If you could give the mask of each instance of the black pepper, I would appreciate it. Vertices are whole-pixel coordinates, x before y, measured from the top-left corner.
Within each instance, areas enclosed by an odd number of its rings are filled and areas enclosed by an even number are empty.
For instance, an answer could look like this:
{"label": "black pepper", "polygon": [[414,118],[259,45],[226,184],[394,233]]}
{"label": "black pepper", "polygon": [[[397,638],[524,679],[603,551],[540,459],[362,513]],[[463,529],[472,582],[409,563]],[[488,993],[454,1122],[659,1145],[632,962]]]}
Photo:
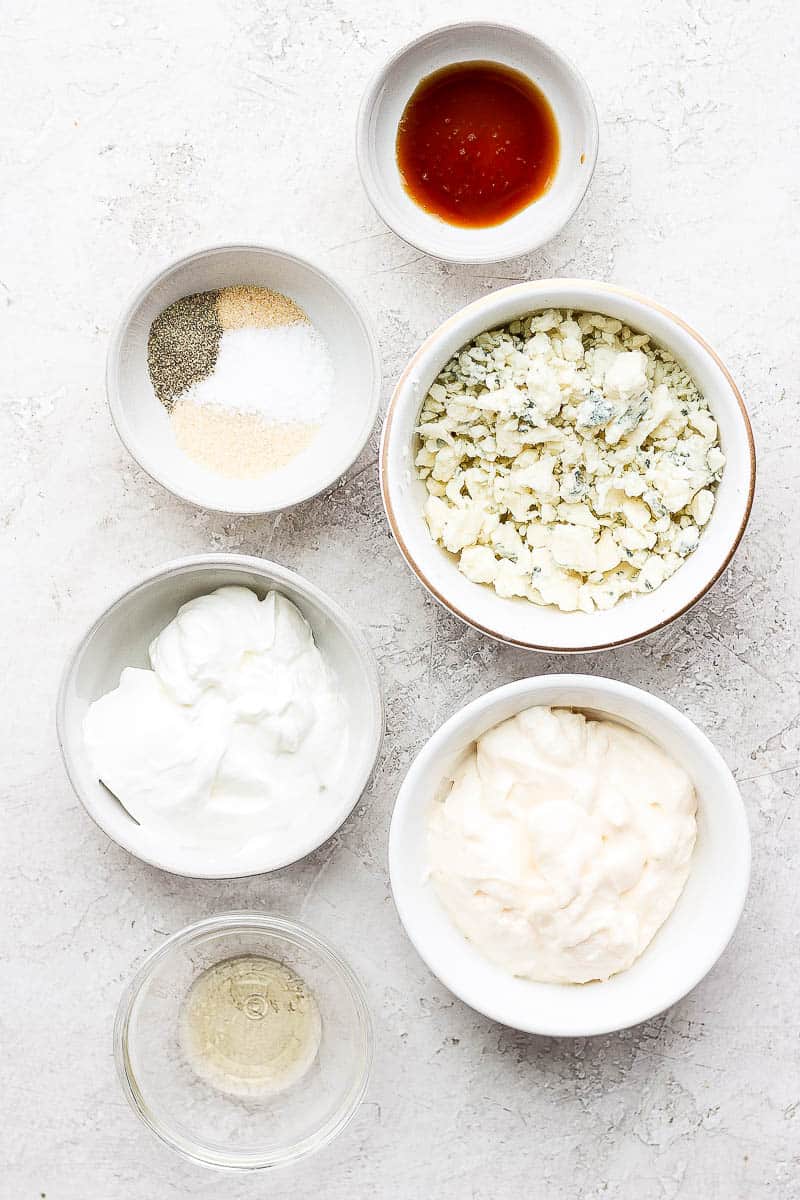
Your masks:
{"label": "black pepper", "polygon": [[176,398],[194,384],[211,374],[216,364],[222,328],[217,312],[217,291],[208,291],[183,297],[168,305],[153,321],[149,334],[147,355],[150,378],[157,397],[168,411],[172,410]]}

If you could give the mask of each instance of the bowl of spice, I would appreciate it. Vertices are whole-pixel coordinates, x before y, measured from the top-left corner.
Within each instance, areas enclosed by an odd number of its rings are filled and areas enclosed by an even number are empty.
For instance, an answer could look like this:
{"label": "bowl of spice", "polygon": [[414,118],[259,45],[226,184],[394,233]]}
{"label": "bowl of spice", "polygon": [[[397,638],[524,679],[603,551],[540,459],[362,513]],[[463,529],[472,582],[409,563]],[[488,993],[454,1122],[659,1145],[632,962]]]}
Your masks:
{"label": "bowl of spice", "polygon": [[124,445],[150,476],[181,498],[207,509],[235,513],[267,513],[288,507],[320,493],[344,473],[363,449],[377,415],[380,383],[379,357],[369,325],[355,301],[330,276],[296,255],[263,246],[235,245],[206,249],[172,263],[137,291],[125,310],[111,340],[107,368],[107,391],[112,417]]}
{"label": "bowl of spice", "polygon": [[400,237],[434,257],[454,262],[485,263],[511,258],[535,249],[554,237],[577,209],[589,185],[597,156],[598,126],[594,104],[582,76],[560,53],[525,31],[495,23],[471,22],[447,26],[422,36],[396,53],[367,86],[359,110],[356,147],[362,181],[375,210]]}
{"label": "bowl of spice", "polygon": [[216,1168],[255,1170],[288,1164],[319,1150],[342,1132],[356,1112],[366,1089],[372,1058],[372,1025],[362,985],[336,950],[312,930],[282,918],[254,912],[231,912],[203,920],[172,935],[148,955],[121,998],[114,1030],[115,1059],[124,1094],[139,1117],[166,1144],[190,1160]]}

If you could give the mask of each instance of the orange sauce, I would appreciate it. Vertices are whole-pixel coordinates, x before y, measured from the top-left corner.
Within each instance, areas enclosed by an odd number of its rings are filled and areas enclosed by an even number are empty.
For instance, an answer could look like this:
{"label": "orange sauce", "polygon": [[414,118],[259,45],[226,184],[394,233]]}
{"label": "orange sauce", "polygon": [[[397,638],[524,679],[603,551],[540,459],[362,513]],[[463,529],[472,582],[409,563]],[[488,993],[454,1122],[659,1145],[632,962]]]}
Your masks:
{"label": "orange sauce", "polygon": [[396,144],[397,163],[407,192],[421,208],[456,226],[479,227],[496,225],[516,214],[546,192],[555,176],[559,155],[559,134],[551,106],[542,91],[526,76],[511,68],[491,62],[464,62],[443,68],[422,79],[406,105],[399,123]]}

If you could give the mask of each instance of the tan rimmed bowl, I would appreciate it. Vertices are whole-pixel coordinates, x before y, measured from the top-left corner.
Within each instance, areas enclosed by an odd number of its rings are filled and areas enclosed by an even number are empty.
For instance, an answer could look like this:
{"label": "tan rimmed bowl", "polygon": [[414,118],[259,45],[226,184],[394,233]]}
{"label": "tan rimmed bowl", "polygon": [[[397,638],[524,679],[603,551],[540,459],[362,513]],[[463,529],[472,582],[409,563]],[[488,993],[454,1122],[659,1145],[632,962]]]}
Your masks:
{"label": "tan rimmed bowl", "polygon": [[[743,400],[727,368],[709,344],[686,322],[657,303],[613,285],[583,280],[558,279],[517,284],[490,294],[465,307],[440,326],[416,351],[397,383],[384,424],[380,461],[382,494],[388,521],[402,554],[423,585],[444,606],[468,624],[501,641],[544,652],[582,652],[606,649],[642,638],[676,619],[701,598],[724,572],[742,538],[752,506],[756,465],[752,431]],[[653,593],[624,599],[610,610],[591,613],[566,613],[519,598],[500,598],[491,587],[471,582],[459,571],[456,558],[433,542],[422,515],[427,489],[415,473],[415,426],[427,391],[452,355],[479,333],[549,307],[598,312],[621,320],[673,354],[697,382],[719,427],[721,445],[727,461],[717,493],[715,509],[697,548],[678,571]]]}

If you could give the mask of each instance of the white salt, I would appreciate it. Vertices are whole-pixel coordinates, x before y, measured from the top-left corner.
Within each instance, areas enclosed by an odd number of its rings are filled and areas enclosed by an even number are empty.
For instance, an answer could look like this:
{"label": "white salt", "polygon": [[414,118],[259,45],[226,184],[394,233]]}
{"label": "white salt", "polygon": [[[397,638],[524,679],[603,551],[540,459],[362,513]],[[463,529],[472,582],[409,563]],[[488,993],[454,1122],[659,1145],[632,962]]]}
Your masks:
{"label": "white salt", "polygon": [[213,373],[187,390],[181,399],[203,406],[212,406],[231,412],[255,414],[270,423],[302,423],[317,424],[326,414],[333,400],[334,370],[327,343],[318,331],[307,322],[269,328],[244,327],[223,332],[220,341],[217,362]]}

